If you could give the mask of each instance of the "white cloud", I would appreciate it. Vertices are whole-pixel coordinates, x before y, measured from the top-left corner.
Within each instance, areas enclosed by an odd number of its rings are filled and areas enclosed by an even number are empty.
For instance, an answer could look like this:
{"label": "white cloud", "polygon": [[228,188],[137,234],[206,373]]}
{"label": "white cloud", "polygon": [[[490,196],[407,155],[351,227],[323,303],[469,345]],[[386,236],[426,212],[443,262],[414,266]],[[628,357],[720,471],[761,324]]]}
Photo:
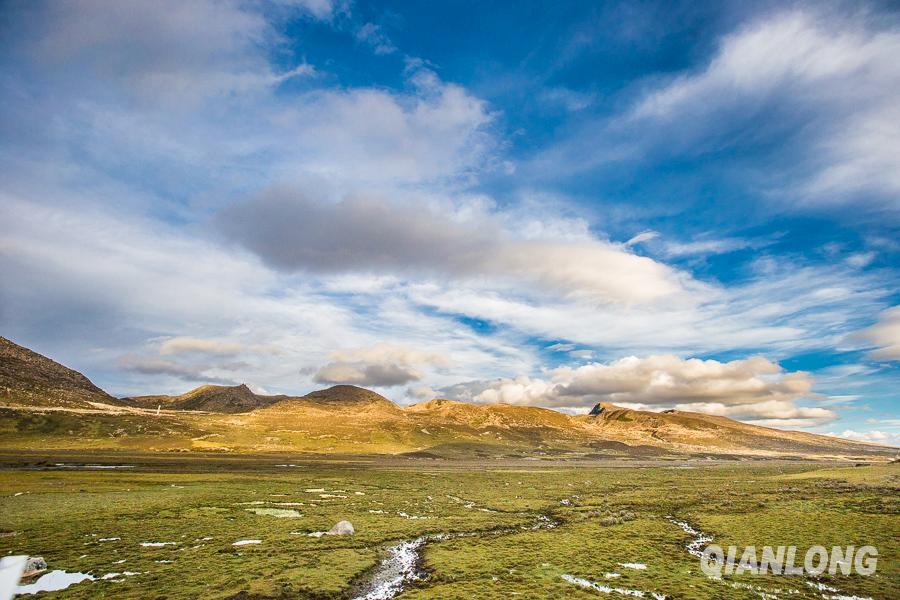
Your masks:
{"label": "white cloud", "polygon": [[530,288],[533,294],[544,295],[555,292],[558,296],[598,303],[648,303],[666,299],[675,302],[689,289],[703,288],[687,275],[649,258],[636,255],[617,245],[599,240],[518,239],[515,233],[504,230],[502,219],[490,213],[479,212],[461,223],[422,206],[351,196],[336,204],[327,204],[288,190],[274,190],[225,210],[219,223],[229,238],[240,242],[277,268],[341,273],[370,271],[416,278],[435,276],[467,280],[490,279],[500,286],[510,283]]}
{"label": "white cloud", "polygon": [[501,402],[512,404],[573,408],[586,408],[598,402],[609,402],[628,407],[661,410],[669,408],[725,416],[772,426],[811,426],[833,421],[837,415],[825,408],[796,406],[795,401],[812,395],[812,378],[805,372],[786,372],[778,365],[762,357],[756,357],[724,363],[714,360],[682,359],[672,355],[658,355],[644,358],[628,357],[609,363],[593,363],[574,368],[560,367],[549,372],[550,379],[523,377],[469,384],[463,389],[448,389],[476,402],[490,403]]}
{"label": "white cloud", "polygon": [[152,357],[144,357],[132,355],[124,355],[119,362],[121,367],[127,371],[139,374],[153,376],[166,376],[189,382],[200,382],[227,385],[233,385],[237,383],[234,379],[220,377],[210,372],[214,369],[229,370],[228,365],[215,367],[208,365],[201,365],[187,364],[181,361],[173,361]]}
{"label": "white cloud", "polygon": [[383,55],[384,54],[390,54],[397,51],[397,49],[388,37],[379,26],[370,22],[364,24],[356,31],[356,39],[371,46],[375,54]]}
{"label": "white cloud", "polygon": [[385,343],[379,343],[370,347],[340,350],[331,354],[331,362],[318,369],[313,378],[315,382],[337,384],[337,383],[388,387],[405,384],[420,380],[423,375],[417,368],[424,365],[446,365],[449,361],[448,357],[441,354],[426,352],[402,346]]}
{"label": "white cloud", "polygon": [[577,112],[588,108],[597,102],[597,95],[593,93],[578,91],[563,87],[550,87],[544,89],[537,94],[537,100],[546,107],[553,108],[561,108],[570,112]]}
{"label": "white cloud", "polygon": [[678,404],[674,408],[678,410],[723,416],[763,426],[789,428],[806,428],[818,426],[834,421],[837,417],[836,413],[826,408],[820,407],[799,407],[789,400],[769,400],[751,404],[731,406],[716,402]]}
{"label": "white cloud", "polygon": [[730,135],[730,127],[741,126],[761,110],[804,116],[807,121],[802,131],[809,137],[805,144],[807,179],[802,189],[808,201],[832,202],[853,193],[874,193],[895,209],[900,187],[900,107],[896,101],[900,88],[900,66],[895,59],[900,52],[900,33],[867,20],[866,15],[848,17],[824,11],[795,10],[764,18],[723,38],[717,52],[707,66],[698,72],[685,74],[647,95],[637,104],[629,118],[668,137],[671,144],[716,147]]}
{"label": "white cloud", "polygon": [[302,164],[303,172],[328,179],[405,183],[439,180],[445,178],[463,178],[475,172],[492,168],[492,157],[497,145],[490,132],[494,116],[485,102],[458,85],[441,81],[434,72],[420,66],[411,66],[406,73],[412,89],[408,93],[398,93],[379,88],[326,89],[309,92],[280,109],[273,122],[281,131],[272,130],[284,154],[279,160],[290,165]]}
{"label": "white cloud", "polygon": [[748,248],[757,248],[764,245],[755,240],[735,238],[725,238],[723,239],[699,239],[688,242],[676,242],[672,241],[664,243],[664,251],[667,256],[676,257],[699,255],[707,255],[724,254]]}
{"label": "white cloud", "polygon": [[875,259],[876,255],[874,252],[858,252],[850,255],[845,259],[848,264],[854,267],[862,268],[870,264]]}
{"label": "white cloud", "polygon": [[471,284],[448,287],[431,284],[411,285],[408,293],[418,303],[446,313],[463,315],[514,328],[527,335],[544,339],[564,339],[576,344],[603,349],[606,357],[628,353],[649,354],[665,352],[696,353],[740,349],[782,354],[811,349],[830,349],[840,345],[847,331],[863,326],[866,315],[880,309],[888,293],[881,275],[862,273],[843,264],[808,265],[784,259],[759,259],[743,281],[726,287],[708,285],[704,289],[683,295],[680,302],[641,304],[606,304],[601,311],[591,302],[546,298],[535,299],[518,292]]}
{"label": "white cloud", "polygon": [[658,232],[650,230],[646,230],[637,234],[624,243],[625,246],[628,247],[632,246],[651,240],[658,238],[660,234]]}
{"label": "white cloud", "polygon": [[850,336],[852,341],[860,341],[875,349],[869,352],[868,356],[876,360],[889,361],[900,360],[900,305],[882,311],[877,323]]}
{"label": "white cloud", "polygon": [[[356,362],[400,364],[427,376],[430,384],[443,386],[478,373],[493,377],[505,372],[531,371],[537,367],[536,351],[506,333],[483,337],[446,316],[425,313],[405,296],[404,287],[354,285],[354,302],[347,303],[342,281],[332,293],[328,277],[296,277],[272,271],[253,258],[155,221],[117,216],[94,210],[50,208],[2,195],[5,217],[0,223],[0,270],[18,284],[0,287],[0,315],[10,336],[85,373],[114,394],[183,393],[186,380],[193,386],[216,380],[256,382],[278,393],[298,393],[315,385],[309,376],[298,374],[297,365],[319,364],[337,348],[357,348],[336,353],[337,359]],[[210,350],[235,350],[242,348],[237,360],[220,361]],[[181,333],[166,349],[180,352],[160,355],[161,346],[175,330]],[[438,356],[452,357],[452,362],[442,363]]]}
{"label": "white cloud", "polygon": [[827,433],[826,435],[848,439],[884,445],[896,446],[900,446],[900,433],[892,432],[888,432],[877,430],[859,431],[848,429],[839,433],[831,432]]}
{"label": "white cloud", "polygon": [[[127,0],[110,4],[93,0],[74,0],[66,3],[46,2],[31,3],[16,26],[20,29],[12,37],[24,40],[22,56],[42,74],[52,73],[58,82],[85,90],[79,74],[89,71],[91,79],[127,95],[128,100],[143,102],[166,102],[170,111],[175,103],[192,102],[237,92],[246,92],[277,83],[284,77],[273,71],[264,51],[282,39],[263,13],[246,4],[205,0],[183,2],[166,0],[150,3]],[[331,14],[331,3],[325,0],[309,0],[298,4],[323,17]],[[306,69],[292,70],[292,75],[307,74]],[[104,91],[98,86],[94,89],[99,95]]]}
{"label": "white cloud", "polygon": [[547,346],[547,350],[555,352],[567,352],[575,349],[577,345],[569,343],[558,343]]}
{"label": "white cloud", "polygon": [[[814,267],[784,259],[760,259],[739,284],[702,283],[662,261],[635,255],[628,246],[666,247],[646,230],[622,245],[605,240],[594,216],[570,214],[566,198],[534,190],[500,209],[491,198],[465,191],[485,172],[511,173],[516,167],[504,155],[503,116],[471,91],[440,76],[422,60],[410,59],[398,89],[333,85],[340,74],[327,72],[330,63],[281,65],[284,57],[304,54],[302,43],[285,55],[281,30],[286,18],[301,14],[342,27],[350,3],[321,0],[285,0],[277,5],[248,2],[21,4],[1,26],[8,53],[3,61],[6,139],[1,144],[4,218],[0,222],[0,268],[11,283],[0,288],[0,313],[5,327],[47,347],[68,346],[72,365],[96,374],[113,392],[183,391],[184,382],[255,379],[276,391],[295,392],[314,383],[297,367],[322,364],[337,347],[370,348],[380,341],[454,357],[451,364],[364,358],[331,361],[358,381],[415,381],[439,389],[466,379],[539,372],[542,340],[567,340],[561,352],[589,346],[610,355],[764,349],[773,354],[833,346],[882,305],[890,290],[882,274],[861,272],[863,256]],[[261,198],[274,189],[290,190],[283,209],[250,200],[231,234],[258,255],[220,244],[202,225],[235,199]],[[700,239],[686,242],[680,251],[720,251],[732,241]],[[554,94],[573,111],[587,108],[578,95]],[[486,322],[491,333],[476,330],[460,316]],[[278,247],[252,228],[268,224]],[[378,44],[380,31],[369,27],[364,42]],[[278,348],[278,361],[264,355],[263,348]],[[839,97],[822,94],[830,111]]]}
{"label": "white cloud", "polygon": [[349,13],[349,2],[346,0],[277,0],[278,2],[287,6],[295,6],[303,9],[316,18],[326,20],[330,20],[338,13]]}
{"label": "white cloud", "polygon": [[235,354],[240,352],[244,349],[242,345],[238,343],[208,339],[204,339],[187,336],[179,336],[164,340],[160,345],[159,353],[163,355],[179,354],[189,352],[197,352],[213,354]]}

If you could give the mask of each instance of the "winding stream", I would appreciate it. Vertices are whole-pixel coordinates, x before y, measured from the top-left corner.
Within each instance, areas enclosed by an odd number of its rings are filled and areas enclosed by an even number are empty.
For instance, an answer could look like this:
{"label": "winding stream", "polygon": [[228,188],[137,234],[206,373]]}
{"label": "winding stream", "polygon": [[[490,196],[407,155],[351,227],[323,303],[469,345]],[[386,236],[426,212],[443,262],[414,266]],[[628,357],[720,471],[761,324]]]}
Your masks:
{"label": "winding stream", "polygon": [[388,555],[382,561],[366,582],[362,585],[358,594],[354,596],[354,600],[387,600],[400,594],[411,582],[420,579],[426,575],[421,565],[422,561],[421,550],[430,539],[437,536],[425,536],[409,541],[405,541],[388,549]]}
{"label": "winding stream", "polygon": [[[686,522],[667,515],[668,520],[679,527],[693,538],[685,547],[689,554],[701,558],[706,545],[714,539],[713,535],[703,532]],[[874,600],[870,597],[857,596],[843,592],[838,589],[815,580],[810,580],[807,575],[804,584],[820,592],[822,597],[827,600]],[[737,582],[730,582],[731,587],[738,589],[747,589],[754,592],[764,599],[773,598],[778,598],[780,594],[799,594],[798,590],[790,589],[786,590],[780,589],[768,590],[745,583]]]}
{"label": "winding stream", "polygon": [[528,515],[535,518],[535,524],[501,528],[485,531],[432,534],[405,541],[389,548],[385,557],[377,566],[357,587],[352,600],[388,600],[399,595],[413,582],[424,578],[428,575],[423,566],[422,552],[428,543],[456,538],[466,537],[507,535],[523,531],[542,529],[552,529],[558,526],[559,522],[544,514]]}
{"label": "winding stream", "polygon": [[713,535],[702,532],[692,526],[687,522],[678,520],[670,515],[665,516],[669,521],[678,526],[689,535],[694,537],[686,546],[688,553],[697,557],[702,557],[704,547],[715,538]]}
{"label": "winding stream", "polygon": [[[353,600],[390,600],[402,593],[414,582],[426,578],[428,574],[423,565],[422,553],[428,543],[463,537],[494,536],[508,535],[522,531],[542,529],[552,529],[558,526],[559,522],[544,514],[528,514],[536,520],[531,524],[501,528],[485,531],[432,534],[401,542],[389,548],[385,557],[355,588]],[[662,599],[667,597],[660,593],[614,587],[563,574],[562,578],[569,583],[607,594]],[[705,533],[689,523],[667,514],[666,519],[680,528],[692,538],[684,547],[691,556],[701,557],[705,548],[715,537],[711,534]],[[835,588],[816,582],[806,581],[807,585],[821,592],[823,598],[846,600],[873,600],[843,593]],[[798,590],[766,590],[745,583],[731,582],[731,587],[751,589],[763,598],[777,598],[780,593],[797,594]]]}

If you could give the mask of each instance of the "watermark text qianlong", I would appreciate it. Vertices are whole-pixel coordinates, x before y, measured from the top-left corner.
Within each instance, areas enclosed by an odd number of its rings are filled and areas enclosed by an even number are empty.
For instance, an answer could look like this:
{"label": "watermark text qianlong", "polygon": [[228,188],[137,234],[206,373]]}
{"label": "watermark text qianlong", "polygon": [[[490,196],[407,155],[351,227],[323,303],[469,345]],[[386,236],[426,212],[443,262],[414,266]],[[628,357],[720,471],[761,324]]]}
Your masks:
{"label": "watermark text qianlong", "polygon": [[729,546],[726,550],[717,545],[709,545],[703,551],[700,557],[702,570],[707,576],[718,577],[725,575],[757,574],[798,575],[817,576],[826,573],[833,575],[840,573],[844,575],[855,573],[862,575],[870,575],[876,572],[878,551],[874,546],[862,546],[858,548],[851,546],[833,546],[830,551],[824,546],[811,546],[803,553],[798,552],[797,546],[764,546],[758,554],[756,546],[748,546],[740,550],[735,546]]}

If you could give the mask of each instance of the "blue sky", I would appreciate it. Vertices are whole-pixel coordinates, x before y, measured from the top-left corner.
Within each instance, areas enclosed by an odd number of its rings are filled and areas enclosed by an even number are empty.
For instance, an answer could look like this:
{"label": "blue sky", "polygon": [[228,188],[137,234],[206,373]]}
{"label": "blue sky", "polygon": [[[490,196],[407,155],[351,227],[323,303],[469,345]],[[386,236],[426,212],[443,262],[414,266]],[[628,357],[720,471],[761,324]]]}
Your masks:
{"label": "blue sky", "polygon": [[0,71],[0,263],[6,283],[0,290],[1,333],[84,372],[114,394],[179,392],[204,382],[247,383],[260,391],[298,393],[340,381],[373,387],[402,404],[441,395],[476,402],[502,401],[579,412],[602,400],[638,408],[696,410],[756,423],[900,444],[898,262],[900,255],[900,14],[891,3],[344,2],[329,0],[198,2],[8,2],[3,5]]}

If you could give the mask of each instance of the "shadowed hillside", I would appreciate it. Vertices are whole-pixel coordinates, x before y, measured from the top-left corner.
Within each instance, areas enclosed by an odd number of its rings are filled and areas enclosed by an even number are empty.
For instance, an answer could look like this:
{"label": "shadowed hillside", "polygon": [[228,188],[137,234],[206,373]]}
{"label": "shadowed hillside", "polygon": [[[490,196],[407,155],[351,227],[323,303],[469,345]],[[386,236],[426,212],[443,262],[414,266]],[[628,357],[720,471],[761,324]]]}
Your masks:
{"label": "shadowed hillside", "polygon": [[11,406],[35,406],[67,408],[93,408],[92,403],[119,404],[119,401],[96,386],[85,376],[33,351],[18,345],[0,336],[0,404]]}

